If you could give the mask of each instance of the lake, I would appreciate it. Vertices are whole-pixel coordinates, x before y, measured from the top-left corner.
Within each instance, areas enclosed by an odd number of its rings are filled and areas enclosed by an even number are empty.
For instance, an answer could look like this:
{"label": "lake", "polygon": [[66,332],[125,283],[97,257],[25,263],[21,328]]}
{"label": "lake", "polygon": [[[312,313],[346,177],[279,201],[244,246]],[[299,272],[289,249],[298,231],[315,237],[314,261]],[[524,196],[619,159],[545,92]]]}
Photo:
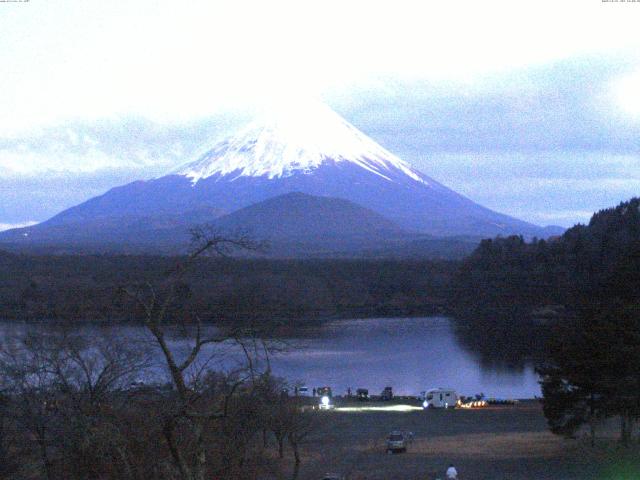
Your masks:
{"label": "lake", "polygon": [[354,392],[357,387],[368,388],[371,394],[379,394],[385,386],[392,386],[395,393],[413,395],[433,387],[452,387],[460,394],[470,395],[482,392],[489,397],[514,398],[530,398],[541,395],[537,376],[532,365],[525,365],[517,369],[487,365],[476,355],[464,349],[458,341],[450,320],[443,317],[395,318],[333,321],[321,328],[318,336],[300,342],[304,348],[275,356],[272,362],[274,373],[304,382],[309,388],[322,385],[331,385],[335,392],[343,393],[350,387]]}
{"label": "lake", "polygon": [[[393,318],[332,321],[307,333],[303,338],[286,338],[287,351],[272,354],[270,361],[274,374],[310,387],[330,385],[335,394],[345,394],[348,388],[368,388],[371,394],[379,394],[385,386],[392,386],[395,394],[415,395],[432,387],[454,388],[459,394],[471,395],[483,392],[487,397],[508,398],[530,398],[541,395],[533,365],[525,363],[516,368],[500,367],[498,363],[489,365],[472,352],[464,348],[456,336],[451,320],[444,317],[427,317],[423,318]],[[209,365],[215,368],[230,368],[241,359],[237,346],[226,344],[208,348],[203,354],[213,357]],[[148,342],[148,336],[141,327],[120,326],[109,328],[111,334],[124,335],[133,342]],[[187,340],[176,337],[170,341],[173,347],[184,355],[188,347]],[[4,323],[0,330],[5,335],[25,328],[24,324]],[[80,328],[90,335],[98,333],[98,327],[86,326]],[[148,377],[160,377],[162,370],[157,366]]]}

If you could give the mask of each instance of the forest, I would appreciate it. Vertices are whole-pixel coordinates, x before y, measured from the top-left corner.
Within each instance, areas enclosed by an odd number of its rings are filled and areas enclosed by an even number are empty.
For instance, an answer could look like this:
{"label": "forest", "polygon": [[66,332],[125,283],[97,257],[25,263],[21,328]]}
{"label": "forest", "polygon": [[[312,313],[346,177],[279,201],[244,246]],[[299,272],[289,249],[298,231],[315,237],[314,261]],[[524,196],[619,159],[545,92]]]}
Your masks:
{"label": "forest", "polygon": [[635,198],[616,207],[596,212],[587,225],[577,225],[555,239],[526,242],[520,237],[485,240],[471,256],[463,262],[452,283],[452,293],[458,302],[449,304],[474,345],[485,352],[501,347],[509,353],[527,354],[536,357],[544,399],[544,410],[552,432],[572,437],[585,425],[589,425],[593,442],[598,426],[608,418],[619,416],[621,443],[628,444],[640,415],[640,242],[640,199]]}
{"label": "forest", "polygon": [[[450,261],[411,260],[361,260],[355,259],[279,260],[230,258],[203,258],[184,281],[182,296],[198,302],[203,321],[230,323],[246,321],[278,322],[286,324],[307,324],[330,318],[417,315],[433,314],[442,311],[445,305],[447,289],[457,263]],[[123,322],[132,320],[120,291],[123,285],[139,282],[158,283],[185,257],[122,256],[100,255],[75,256],[31,255],[0,252],[0,317],[5,320]]]}
{"label": "forest", "polygon": [[[598,298],[611,300],[622,299],[626,302],[633,302],[639,284],[640,232],[639,199],[635,198],[616,207],[596,212],[587,225],[576,225],[559,237],[528,242],[518,236],[483,240],[475,251],[460,264],[450,284],[449,308],[462,325],[478,327],[482,325],[488,335],[493,336],[501,329],[511,329],[517,325],[527,330],[543,331],[547,327],[574,316],[578,304],[594,302]],[[534,342],[528,348],[541,345]]]}

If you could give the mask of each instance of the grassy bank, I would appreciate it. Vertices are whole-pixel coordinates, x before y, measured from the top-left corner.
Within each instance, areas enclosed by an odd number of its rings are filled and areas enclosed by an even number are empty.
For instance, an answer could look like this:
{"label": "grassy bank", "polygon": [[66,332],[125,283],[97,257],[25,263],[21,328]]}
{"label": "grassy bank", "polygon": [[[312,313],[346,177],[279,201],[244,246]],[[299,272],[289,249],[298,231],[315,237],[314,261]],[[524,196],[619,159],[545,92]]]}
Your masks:
{"label": "grassy bank", "polygon": [[[462,480],[473,479],[511,480],[530,479],[553,480],[624,479],[640,478],[639,448],[622,449],[617,446],[614,428],[603,433],[595,448],[590,447],[587,439],[566,440],[549,433],[539,403],[535,401],[525,401],[515,406],[502,406],[471,410],[440,410],[397,412],[386,411],[346,412],[323,412],[322,428],[315,438],[310,438],[306,446],[306,457],[301,473],[302,479],[316,479],[328,472],[340,473],[350,479],[410,479],[430,480],[444,477],[444,472],[450,462],[455,464]],[[406,453],[390,455],[385,452],[385,437],[392,429],[414,432],[414,439]]]}

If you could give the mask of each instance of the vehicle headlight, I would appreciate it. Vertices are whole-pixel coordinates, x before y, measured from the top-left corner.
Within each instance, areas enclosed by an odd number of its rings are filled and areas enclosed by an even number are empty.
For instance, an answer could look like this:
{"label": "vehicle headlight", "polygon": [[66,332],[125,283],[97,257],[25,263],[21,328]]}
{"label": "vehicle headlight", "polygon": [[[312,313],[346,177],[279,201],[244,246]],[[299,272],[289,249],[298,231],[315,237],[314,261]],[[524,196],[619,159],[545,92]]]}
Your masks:
{"label": "vehicle headlight", "polygon": [[324,396],[321,398],[321,402],[323,406],[328,406],[330,402],[329,398],[328,396]]}

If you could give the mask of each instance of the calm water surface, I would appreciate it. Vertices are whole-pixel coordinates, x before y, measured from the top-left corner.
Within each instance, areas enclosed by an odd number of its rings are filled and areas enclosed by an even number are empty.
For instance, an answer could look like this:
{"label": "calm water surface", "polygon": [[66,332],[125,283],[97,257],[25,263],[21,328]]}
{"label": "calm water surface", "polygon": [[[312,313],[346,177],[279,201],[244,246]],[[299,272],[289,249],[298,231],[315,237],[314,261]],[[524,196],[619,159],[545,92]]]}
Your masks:
{"label": "calm water surface", "polygon": [[[457,339],[451,321],[443,317],[395,318],[335,321],[326,324],[302,339],[286,339],[287,351],[271,355],[271,364],[274,374],[310,387],[325,385],[331,386],[336,394],[344,394],[348,389],[368,388],[371,394],[377,394],[386,386],[392,386],[395,393],[413,395],[432,387],[448,387],[456,389],[459,394],[470,395],[482,392],[488,397],[511,398],[531,398],[540,394],[538,379],[531,364],[515,369],[484,365],[478,357],[464,348]],[[217,345],[202,352],[209,361],[208,367],[229,369],[243,360],[235,345]],[[109,327],[108,332],[148,346],[153,345],[144,329],[137,327]],[[9,335],[27,328],[22,324],[0,324],[0,334]],[[170,342],[180,356],[187,354],[188,341],[176,337]],[[156,366],[144,375],[159,381],[164,374],[160,361]],[[90,326],[81,328],[89,335],[105,330]]]}
{"label": "calm water surface", "polygon": [[300,380],[310,387],[321,385],[329,385],[342,394],[349,386],[354,390],[358,387],[368,388],[371,393],[379,393],[387,384],[400,394],[415,394],[433,387],[454,387],[459,393],[469,395],[482,392],[489,396],[505,398],[530,398],[540,394],[538,379],[531,364],[516,370],[512,369],[483,366],[478,357],[464,349],[457,340],[450,320],[442,317],[423,318],[410,318],[351,320],[336,321],[325,325],[321,330],[321,336],[304,341],[305,348],[277,356],[273,359],[273,366],[276,373],[291,379]]}

